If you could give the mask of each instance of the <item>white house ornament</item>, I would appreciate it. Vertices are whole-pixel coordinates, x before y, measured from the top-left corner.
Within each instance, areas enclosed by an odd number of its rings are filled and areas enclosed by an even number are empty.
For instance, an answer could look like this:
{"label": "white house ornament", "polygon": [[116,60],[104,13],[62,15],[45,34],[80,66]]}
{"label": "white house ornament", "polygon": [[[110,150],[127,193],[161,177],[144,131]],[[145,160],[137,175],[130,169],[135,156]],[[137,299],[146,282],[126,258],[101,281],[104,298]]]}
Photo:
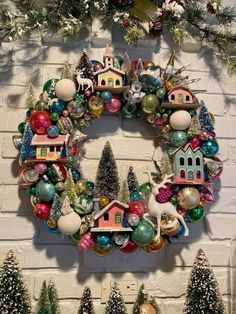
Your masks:
{"label": "white house ornament", "polygon": [[[19,124],[18,129],[21,134],[13,136],[14,145],[20,152],[20,167],[18,184],[28,192],[36,217],[43,222],[44,227],[50,232],[69,236],[81,252],[92,251],[95,255],[104,256],[111,254],[115,248],[126,254],[134,253],[138,248],[153,254],[158,254],[173,238],[178,239],[191,233],[191,223],[196,223],[205,216],[204,203],[214,203],[213,188],[213,180],[219,177],[223,169],[221,160],[216,155],[219,149],[214,130],[214,118],[207,108],[195,95],[201,91],[189,89],[191,81],[181,74],[186,67],[174,70],[175,51],[171,55],[165,67],[156,66],[151,60],[130,60],[127,53],[118,63],[111,48],[107,43],[102,63],[97,60],[90,61],[87,52],[84,51],[73,75],[74,81],[70,78],[56,79],[49,79],[43,86],[40,98],[33,107],[27,110],[25,120]],[[80,168],[80,162],[84,153],[83,144],[87,139],[87,128],[104,114],[115,115],[120,114],[122,119],[140,119],[145,123],[149,123],[160,138],[164,139],[162,149],[165,157],[159,166],[155,161],[153,170],[148,172],[148,181],[139,184],[135,172],[135,166],[131,167],[126,179],[125,189],[120,194],[118,171],[110,143],[106,143],[99,163],[101,178],[94,183],[83,175]]]}

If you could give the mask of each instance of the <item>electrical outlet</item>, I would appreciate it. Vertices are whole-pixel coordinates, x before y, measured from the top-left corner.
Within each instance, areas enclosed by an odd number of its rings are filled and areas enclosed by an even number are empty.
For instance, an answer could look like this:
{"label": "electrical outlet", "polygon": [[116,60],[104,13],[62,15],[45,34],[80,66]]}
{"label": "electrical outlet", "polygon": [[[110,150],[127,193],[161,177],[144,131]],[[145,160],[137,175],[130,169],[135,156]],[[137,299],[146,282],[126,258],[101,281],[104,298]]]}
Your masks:
{"label": "electrical outlet", "polygon": [[135,301],[138,290],[140,286],[144,280],[143,278],[143,274],[138,274],[136,279],[135,274],[125,274],[120,276],[120,278],[114,279],[114,276],[110,275],[111,274],[107,274],[103,277],[102,281],[101,292],[101,303],[106,303],[108,299],[111,289],[112,285],[113,286],[114,282],[117,282],[121,291],[121,293],[126,303],[132,303]]}

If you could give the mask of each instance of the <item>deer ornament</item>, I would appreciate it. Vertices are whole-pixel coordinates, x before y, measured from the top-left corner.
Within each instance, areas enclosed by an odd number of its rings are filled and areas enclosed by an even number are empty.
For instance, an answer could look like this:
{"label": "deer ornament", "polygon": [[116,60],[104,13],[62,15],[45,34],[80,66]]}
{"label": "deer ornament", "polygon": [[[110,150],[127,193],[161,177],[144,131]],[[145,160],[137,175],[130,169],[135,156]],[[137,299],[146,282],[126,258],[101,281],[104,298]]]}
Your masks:
{"label": "deer ornament", "polygon": [[151,194],[150,195],[148,202],[148,213],[144,215],[147,216],[152,216],[157,218],[157,223],[156,227],[157,235],[156,237],[159,238],[160,236],[160,226],[162,215],[167,215],[165,214],[171,215],[175,217],[180,220],[183,225],[185,229],[184,236],[188,236],[189,235],[189,231],[186,223],[182,215],[178,213],[175,206],[169,202],[164,203],[160,203],[156,201],[156,196],[159,192],[160,187],[161,188],[166,188],[166,184],[168,183],[172,183],[171,179],[170,179],[173,175],[174,174],[166,175],[160,184],[155,183],[152,178],[151,173],[152,172],[148,171],[149,181],[152,186]]}
{"label": "deer ornament", "polygon": [[90,87],[93,93],[94,92],[94,88],[92,80],[87,78],[82,78],[81,75],[83,71],[77,70],[79,71],[76,71],[78,86],[78,90],[79,90],[81,86],[82,90],[84,90],[84,86],[87,86],[85,90],[88,90]]}

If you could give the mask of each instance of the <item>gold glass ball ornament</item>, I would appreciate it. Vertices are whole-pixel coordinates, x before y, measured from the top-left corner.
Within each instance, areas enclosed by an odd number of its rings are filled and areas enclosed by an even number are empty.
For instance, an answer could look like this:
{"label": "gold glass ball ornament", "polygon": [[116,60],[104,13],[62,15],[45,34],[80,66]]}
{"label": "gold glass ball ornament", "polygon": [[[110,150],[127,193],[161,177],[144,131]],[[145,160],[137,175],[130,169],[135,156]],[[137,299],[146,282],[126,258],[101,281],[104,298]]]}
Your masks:
{"label": "gold glass ball ornament", "polygon": [[174,88],[174,85],[172,81],[166,81],[165,84],[165,88],[168,90],[170,90]]}
{"label": "gold glass ball ornament", "polygon": [[96,255],[101,256],[105,256],[110,255],[113,251],[115,247],[113,244],[108,244],[107,246],[103,247],[102,247],[95,243],[92,248],[92,252]]}
{"label": "gold glass ball ornament", "polygon": [[158,238],[159,237],[155,237],[153,241],[150,244],[143,246],[143,248],[146,252],[151,253],[156,253],[160,251],[165,245],[165,237],[161,236]]}
{"label": "gold glass ball ornament", "polygon": [[151,67],[156,65],[155,64],[153,61],[144,61],[144,65],[143,63],[144,67],[145,68]]}
{"label": "gold glass ball ornament", "polygon": [[76,191],[77,194],[80,195],[87,191],[87,188],[86,181],[81,179],[82,180],[77,181],[75,185]]}
{"label": "gold glass ball ornament", "polygon": [[184,188],[179,190],[177,197],[177,202],[179,206],[185,209],[191,209],[197,207],[200,201],[200,194],[198,190],[194,187],[186,187]]}
{"label": "gold glass ball ornament", "polygon": [[56,221],[52,219],[48,219],[47,222],[47,226],[48,224],[49,228],[57,228],[57,222]]}
{"label": "gold glass ball ornament", "polygon": [[175,235],[178,231],[180,225],[179,220],[175,217],[171,215],[165,215],[161,220],[161,222],[160,227],[162,232],[167,235],[171,236]]}
{"label": "gold glass ball ornament", "polygon": [[99,199],[99,205],[102,207],[106,207],[109,203],[109,198],[106,196],[101,196]]}

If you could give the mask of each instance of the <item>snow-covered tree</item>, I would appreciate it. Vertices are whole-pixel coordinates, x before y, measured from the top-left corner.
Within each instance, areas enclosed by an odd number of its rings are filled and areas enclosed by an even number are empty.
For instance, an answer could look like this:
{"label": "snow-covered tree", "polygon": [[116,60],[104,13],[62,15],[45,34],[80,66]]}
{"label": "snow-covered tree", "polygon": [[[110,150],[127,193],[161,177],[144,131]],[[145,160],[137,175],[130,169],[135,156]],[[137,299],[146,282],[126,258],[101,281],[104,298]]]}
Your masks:
{"label": "snow-covered tree", "polygon": [[118,171],[115,159],[112,150],[110,143],[107,141],[102,152],[102,155],[100,159],[97,171],[95,187],[95,191],[96,195],[101,196],[103,195],[108,197],[110,199],[108,200],[113,200],[117,198],[120,189],[119,182]]}
{"label": "snow-covered tree", "polygon": [[206,130],[210,132],[214,131],[214,125],[211,117],[207,109],[207,108],[204,103],[203,103],[200,109],[199,116],[199,121],[202,129]]}
{"label": "snow-covered tree", "polygon": [[73,80],[73,75],[72,66],[66,62],[63,69],[62,70],[61,78],[64,79],[68,79]]}
{"label": "snow-covered tree", "polygon": [[130,165],[129,170],[127,177],[127,181],[130,194],[135,191],[138,191],[139,189],[139,185],[136,175],[133,170],[133,167],[131,166]]}
{"label": "snow-covered tree", "polygon": [[20,155],[21,159],[24,160],[28,158],[32,158],[35,157],[36,153],[35,147],[30,145],[33,137],[33,133],[28,123],[27,123],[25,128],[22,140],[22,146],[21,144]]}
{"label": "snow-covered tree", "polygon": [[82,55],[76,68],[77,71],[81,70],[81,77],[86,78],[88,78],[92,80],[94,79],[94,75],[93,68],[92,64],[88,56],[86,49],[84,49]]}
{"label": "snow-covered tree", "polygon": [[48,292],[47,288],[46,281],[44,281],[41,288],[39,299],[36,306],[35,314],[55,314],[51,311],[51,307],[49,299]]}
{"label": "snow-covered tree", "polygon": [[126,179],[125,178],[122,182],[120,191],[118,196],[118,200],[123,203],[128,204],[129,204],[130,200],[129,189],[128,184]]}
{"label": "snow-covered tree", "polygon": [[89,314],[93,314],[95,313],[92,298],[91,291],[89,287],[85,287],[80,303],[80,308],[79,306],[78,314],[82,314],[86,313]]}
{"label": "snow-covered tree", "polygon": [[187,291],[185,306],[184,310],[184,314],[226,314],[225,310],[221,294],[220,294],[217,282],[215,276],[207,258],[203,250],[199,249],[196,256],[191,272],[188,284]]}
{"label": "snow-covered tree", "polygon": [[48,285],[47,291],[50,304],[51,309],[51,313],[54,314],[60,314],[61,312],[59,302],[58,295],[55,284],[51,279]]}
{"label": "snow-covered tree", "polygon": [[119,288],[117,283],[114,283],[113,287],[112,287],[110,295],[108,300],[106,304],[105,313],[106,314],[127,314],[127,310],[122,296]]}
{"label": "snow-covered tree", "polygon": [[34,87],[32,83],[31,82],[28,86],[26,93],[27,95],[25,101],[25,107],[31,109],[32,107],[33,109],[36,102],[35,91]]}
{"label": "snow-covered tree", "polygon": [[29,294],[25,285],[22,273],[17,260],[12,250],[10,250],[7,255],[4,261],[2,266],[2,270],[0,278],[0,314],[31,314],[31,306]]}
{"label": "snow-covered tree", "polygon": [[167,153],[164,153],[161,159],[160,166],[162,177],[162,179],[165,175],[173,173],[172,172],[172,168],[171,164],[170,159]]}
{"label": "snow-covered tree", "polygon": [[55,221],[56,221],[60,218],[61,214],[62,201],[61,200],[60,196],[56,193],[54,196],[52,205],[51,209],[50,218],[51,219]]}
{"label": "snow-covered tree", "polygon": [[69,198],[70,204],[74,204],[76,202],[77,198],[76,189],[71,170],[72,169],[68,169],[67,173],[67,177],[64,184],[64,191],[62,193],[62,200],[64,200],[67,195]]}
{"label": "snow-covered tree", "polygon": [[132,312],[134,314],[140,314],[140,306],[145,303],[147,303],[148,299],[148,294],[144,292],[144,285],[143,283],[140,287],[135,301]]}

